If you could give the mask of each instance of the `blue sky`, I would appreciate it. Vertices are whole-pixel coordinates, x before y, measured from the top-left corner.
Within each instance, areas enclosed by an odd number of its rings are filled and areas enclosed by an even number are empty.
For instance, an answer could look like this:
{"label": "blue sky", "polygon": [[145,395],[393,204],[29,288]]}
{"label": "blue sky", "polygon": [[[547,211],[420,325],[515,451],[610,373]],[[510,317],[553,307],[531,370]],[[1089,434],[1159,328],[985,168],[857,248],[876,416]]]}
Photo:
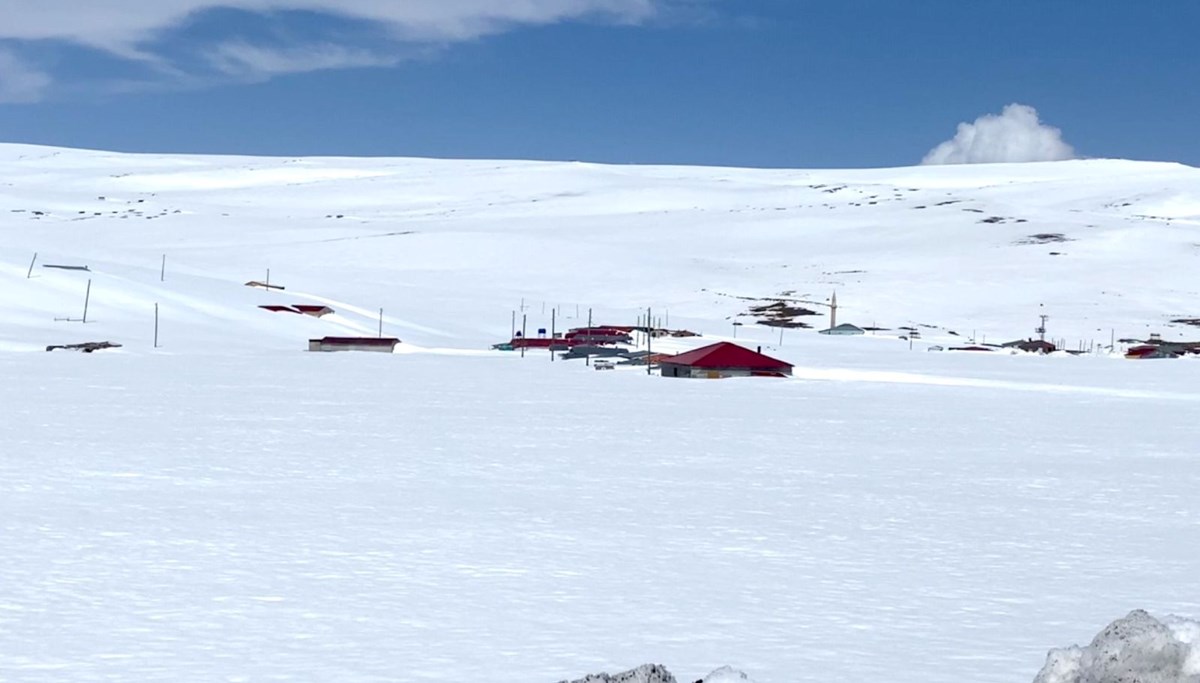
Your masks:
{"label": "blue sky", "polygon": [[[912,165],[956,133],[956,126],[1016,103],[1032,106],[1082,156],[1173,160],[1200,166],[1200,138],[1195,133],[1200,94],[1194,31],[1200,26],[1200,2],[1186,0],[1080,2],[1035,0],[308,0],[0,0],[0,140],[132,151],[572,159],[625,163],[671,163],[791,167],[850,167]],[[1009,148],[1022,126],[992,127],[987,149]],[[992,160],[983,151],[969,160]]]}

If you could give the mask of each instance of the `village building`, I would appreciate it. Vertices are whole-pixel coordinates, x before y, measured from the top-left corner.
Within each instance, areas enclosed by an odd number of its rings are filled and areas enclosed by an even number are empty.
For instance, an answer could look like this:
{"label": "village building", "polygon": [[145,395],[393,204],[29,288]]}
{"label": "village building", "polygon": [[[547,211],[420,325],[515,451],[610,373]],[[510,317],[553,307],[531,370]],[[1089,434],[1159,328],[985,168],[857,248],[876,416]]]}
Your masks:
{"label": "village building", "polygon": [[336,312],[331,307],[323,305],[315,305],[297,304],[292,307],[299,313],[319,318]]}
{"label": "village building", "polygon": [[563,336],[567,340],[573,345],[632,344],[632,338],[628,332],[614,327],[592,327],[590,328],[576,328],[569,331]]}
{"label": "village building", "polygon": [[849,323],[843,323],[833,327],[819,331],[819,334],[828,335],[841,336],[862,335],[866,333],[864,329]]}
{"label": "village building", "polygon": [[1047,354],[1056,351],[1057,347],[1053,343],[1040,339],[1026,339],[1013,341],[1002,344],[1002,348],[1014,348],[1031,353]]}
{"label": "village building", "polygon": [[1125,354],[1125,358],[1130,359],[1149,359],[1178,358],[1179,354],[1174,351],[1157,344],[1152,345],[1147,344],[1132,347],[1127,350]]}
{"label": "village building", "polygon": [[299,313],[301,312],[289,306],[283,305],[259,305],[258,308],[273,312]]}
{"label": "village building", "polygon": [[362,351],[392,353],[396,345],[400,343],[400,339],[389,337],[327,337],[319,339],[310,339],[308,351],[315,352]]}
{"label": "village building", "polygon": [[663,377],[717,378],[758,376],[769,377],[791,376],[793,365],[730,342],[720,342],[678,355],[664,357],[659,360],[660,372]]}
{"label": "village building", "polygon": [[302,314],[319,318],[334,313],[333,309],[324,305],[313,305],[297,304],[293,306],[279,305],[260,305],[259,308],[273,312],[282,312]]}

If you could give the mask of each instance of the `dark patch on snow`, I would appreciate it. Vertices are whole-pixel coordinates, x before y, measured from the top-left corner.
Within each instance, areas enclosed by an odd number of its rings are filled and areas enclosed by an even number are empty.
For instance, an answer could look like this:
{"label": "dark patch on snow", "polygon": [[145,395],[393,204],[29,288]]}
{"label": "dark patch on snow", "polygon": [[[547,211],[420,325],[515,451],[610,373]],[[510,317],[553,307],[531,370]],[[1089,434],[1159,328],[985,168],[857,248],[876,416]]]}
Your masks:
{"label": "dark patch on snow", "polygon": [[1053,243],[1060,243],[1074,241],[1060,233],[1038,233],[1030,235],[1023,239],[1014,243],[1018,245],[1037,245]]}

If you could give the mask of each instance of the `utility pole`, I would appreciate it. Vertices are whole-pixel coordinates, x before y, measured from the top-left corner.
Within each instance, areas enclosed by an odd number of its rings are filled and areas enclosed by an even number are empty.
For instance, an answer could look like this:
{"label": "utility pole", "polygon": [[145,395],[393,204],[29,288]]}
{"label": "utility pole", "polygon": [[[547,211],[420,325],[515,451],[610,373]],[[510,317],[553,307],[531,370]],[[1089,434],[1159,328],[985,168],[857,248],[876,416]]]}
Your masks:
{"label": "utility pole", "polygon": [[[647,355],[646,359],[647,369],[647,375],[651,375],[651,367],[652,357],[651,340],[652,338],[651,329],[648,324],[646,329],[647,339]],[[647,321],[649,321],[651,316],[651,311],[649,307],[647,309]]]}
{"label": "utility pole", "polygon": [[510,334],[510,340],[514,338],[516,329],[515,326],[515,314],[516,312],[514,308],[511,315]]}
{"label": "utility pole", "polygon": [[165,265],[166,257],[165,252],[162,256],[162,259],[160,273],[160,282],[165,280]]}
{"label": "utility pole", "polygon": [[551,335],[549,347],[551,361],[554,362],[554,349],[556,334],[556,317],[557,311],[556,307],[551,309],[552,318]]}
{"label": "utility pole", "polygon": [[159,340],[159,304],[155,302],[154,325],[154,348],[159,348],[158,338]]}
{"label": "utility pole", "polygon": [[35,252],[27,273],[27,279],[31,278],[32,271],[38,255],[37,252]]}
{"label": "utility pole", "polygon": [[[590,340],[592,333],[592,310],[590,307],[588,310],[588,321],[587,326],[588,330],[587,334]],[[585,355],[585,365],[590,367],[590,353]]]}
{"label": "utility pole", "polygon": [[526,334],[527,314],[523,313],[522,320],[522,326],[521,331],[522,335],[521,344],[521,358],[524,358],[525,354],[526,344]]}
{"label": "utility pole", "polygon": [[383,338],[382,330],[383,332],[383,308],[379,308],[378,338]]}
{"label": "utility pole", "polygon": [[87,322],[87,315],[90,296],[91,279],[89,279],[87,285],[85,296],[85,301],[82,322],[85,323]]}

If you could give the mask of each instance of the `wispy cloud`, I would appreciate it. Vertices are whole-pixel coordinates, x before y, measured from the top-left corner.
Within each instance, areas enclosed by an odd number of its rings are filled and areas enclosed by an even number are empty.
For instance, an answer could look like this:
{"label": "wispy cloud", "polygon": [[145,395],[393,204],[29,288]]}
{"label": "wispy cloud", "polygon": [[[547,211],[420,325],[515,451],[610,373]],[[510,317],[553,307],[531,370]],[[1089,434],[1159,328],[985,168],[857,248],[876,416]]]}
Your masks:
{"label": "wispy cloud", "polygon": [[92,0],[72,3],[71,11],[64,11],[65,0],[5,0],[5,20],[0,25],[0,37],[27,40],[58,39],[117,50],[149,40],[157,33],[179,25],[190,17],[211,9],[230,9],[261,13],[293,11],[307,11],[387,24],[411,40],[457,40],[474,38],[517,24],[544,24],[592,16],[627,21],[642,21],[654,15],[663,0],[206,0]]}
{"label": "wispy cloud", "polygon": [[[234,80],[260,80],[279,74],[335,68],[393,65],[415,47],[443,45],[472,40],[518,27],[591,20],[637,25],[654,19],[678,3],[698,0],[90,0],[70,3],[66,0],[0,0],[4,6],[0,39],[14,46],[61,43],[85,47],[151,70],[163,81],[196,82],[214,75]],[[316,14],[371,27],[372,36],[367,47],[344,35],[306,35],[302,40],[272,40],[260,45],[228,25],[226,35],[206,35],[207,45],[192,46],[203,57],[199,63],[212,69],[212,74],[194,74],[195,64],[186,66],[176,61],[165,38],[212,11],[241,11],[270,22],[298,13]],[[20,51],[16,47],[0,65],[0,94],[7,92],[9,101],[28,101],[52,82],[50,74],[20,68]]]}
{"label": "wispy cloud", "polygon": [[0,103],[32,103],[40,100],[53,81],[50,75],[20,59],[11,51],[0,48]]}
{"label": "wispy cloud", "polygon": [[222,43],[207,54],[207,58],[217,71],[235,78],[247,80],[264,80],[278,75],[331,69],[391,66],[398,62],[398,57],[335,44],[313,44],[284,48],[273,48],[253,45],[241,42]]}
{"label": "wispy cloud", "polygon": [[937,146],[924,157],[922,163],[927,165],[948,164],[1055,161],[1075,158],[1075,150],[1064,141],[1060,129],[1042,123],[1036,110],[1029,106],[1015,103],[1006,106],[999,115],[990,114],[979,117],[972,123],[960,123],[955,136]]}

